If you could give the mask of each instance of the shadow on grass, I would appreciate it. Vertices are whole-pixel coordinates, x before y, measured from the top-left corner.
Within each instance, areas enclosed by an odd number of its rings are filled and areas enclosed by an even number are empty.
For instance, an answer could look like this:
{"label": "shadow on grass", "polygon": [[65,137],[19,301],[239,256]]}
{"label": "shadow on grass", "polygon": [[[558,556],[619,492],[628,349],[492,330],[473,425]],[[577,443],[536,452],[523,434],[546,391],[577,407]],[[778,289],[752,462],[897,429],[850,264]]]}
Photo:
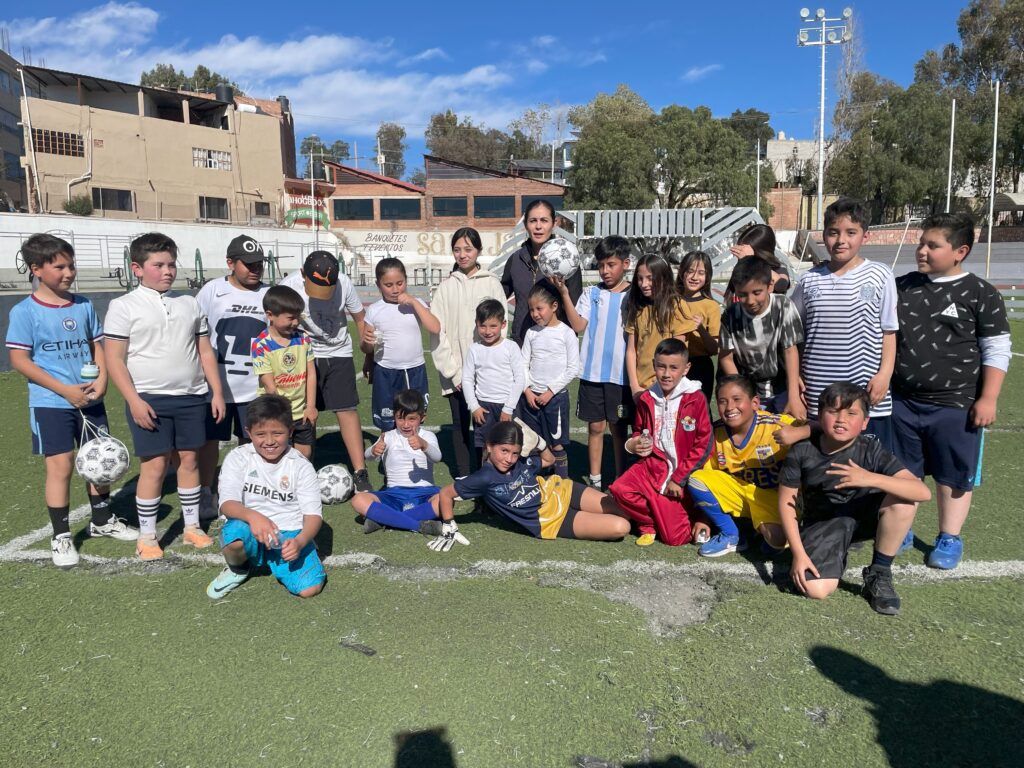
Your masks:
{"label": "shadow on grass", "polygon": [[578,756],[574,762],[574,768],[698,768],[697,765],[677,755],[669,757],[663,760],[647,760],[637,763],[630,762],[625,764],[607,761],[587,756]]}
{"label": "shadow on grass", "polygon": [[421,731],[398,732],[394,737],[396,749],[394,764],[394,768],[456,768],[456,763],[452,747],[448,741],[445,726]]}
{"label": "shadow on grass", "polygon": [[889,764],[895,768],[914,768],[927,765],[970,766],[1020,766],[1024,753],[1024,702],[973,686],[946,680],[938,680],[924,684],[897,680],[878,667],[856,656],[835,648],[819,646],[810,651],[810,658],[820,672],[848,693],[868,702],[877,727],[877,742],[886,752]]}

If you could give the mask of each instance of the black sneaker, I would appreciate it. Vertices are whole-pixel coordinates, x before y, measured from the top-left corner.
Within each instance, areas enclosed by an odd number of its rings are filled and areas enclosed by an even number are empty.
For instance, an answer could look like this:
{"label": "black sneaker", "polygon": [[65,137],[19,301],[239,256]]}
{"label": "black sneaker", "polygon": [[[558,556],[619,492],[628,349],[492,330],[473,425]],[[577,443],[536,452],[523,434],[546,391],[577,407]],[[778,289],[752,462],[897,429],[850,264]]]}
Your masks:
{"label": "black sneaker", "polygon": [[366,517],[363,524],[363,530],[364,534],[370,534],[375,532],[379,530],[383,527],[378,523]]}
{"label": "black sneaker", "polygon": [[442,535],[443,522],[437,518],[433,520],[425,520],[420,522],[419,531],[423,536],[436,537]]}
{"label": "black sneaker", "polygon": [[354,484],[356,492],[371,492],[373,489],[369,479],[367,469],[363,469],[355,472],[353,475]]}
{"label": "black sneaker", "polygon": [[867,598],[872,608],[877,612],[884,615],[898,615],[901,603],[900,599],[894,588],[890,569],[879,566],[870,566],[863,569],[862,576],[864,580],[863,593]]}

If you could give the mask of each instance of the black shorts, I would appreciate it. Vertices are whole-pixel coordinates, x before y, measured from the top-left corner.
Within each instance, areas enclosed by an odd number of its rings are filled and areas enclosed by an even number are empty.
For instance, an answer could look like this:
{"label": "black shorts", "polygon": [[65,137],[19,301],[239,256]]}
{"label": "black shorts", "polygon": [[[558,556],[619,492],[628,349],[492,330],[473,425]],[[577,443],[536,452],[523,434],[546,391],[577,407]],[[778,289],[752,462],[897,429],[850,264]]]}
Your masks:
{"label": "black shorts", "polygon": [[295,421],[292,437],[292,444],[310,446],[315,444],[316,438],[316,425],[305,420]]}
{"label": "black shorts", "polygon": [[357,393],[354,364],[351,357],[315,358],[315,364],[317,379],[317,411],[347,411],[356,409],[359,403],[359,398]]}
{"label": "black shorts", "polygon": [[[800,536],[805,551],[819,572],[819,579],[840,579],[846,568],[848,553],[852,542],[875,538],[879,513],[885,493],[873,493],[844,508],[842,515],[801,524]],[[807,573],[807,578],[813,580],[813,574]]]}
{"label": "black shorts", "polygon": [[135,456],[145,458],[168,454],[173,450],[196,450],[206,443],[206,415],[209,406],[204,395],[167,395],[140,393],[140,397],[153,409],[157,416],[155,430],[146,430],[137,425],[131,415],[130,407],[125,406],[128,425],[132,435]]}
{"label": "black shorts", "polygon": [[573,481],[569,507],[563,519],[557,534],[557,538],[570,539],[576,539],[573,528],[574,519],[580,508],[582,496],[587,487],[580,483]]}
{"label": "black shorts", "polygon": [[484,448],[487,438],[492,427],[499,422],[503,407],[503,404],[497,403],[479,402],[479,406],[484,409],[486,413],[484,422],[481,426],[473,422],[474,436],[474,446],[478,448]]}
{"label": "black shorts", "polygon": [[32,435],[32,453],[36,455],[52,456],[72,452],[81,439],[83,423],[83,415],[95,426],[107,429],[108,423],[105,407],[101,402],[79,410],[74,408],[59,408],[37,407],[30,408],[30,424]]}
{"label": "black shorts", "polygon": [[525,424],[544,439],[548,447],[559,446],[568,446],[570,441],[569,396],[567,391],[563,390],[552,397],[547,404],[536,409],[531,408],[524,397],[520,399],[519,416]]}
{"label": "black shorts", "polygon": [[620,384],[587,381],[580,379],[579,384],[576,415],[579,419],[588,423],[607,421],[610,425],[622,421],[632,424],[635,409],[634,402],[628,387]]}
{"label": "black shorts", "polygon": [[250,442],[246,428],[246,410],[249,402],[242,403],[225,403],[225,416],[219,424],[213,419],[212,412],[208,405],[206,417],[206,441],[216,440],[222,442],[230,440],[232,435],[236,436],[239,446]]}

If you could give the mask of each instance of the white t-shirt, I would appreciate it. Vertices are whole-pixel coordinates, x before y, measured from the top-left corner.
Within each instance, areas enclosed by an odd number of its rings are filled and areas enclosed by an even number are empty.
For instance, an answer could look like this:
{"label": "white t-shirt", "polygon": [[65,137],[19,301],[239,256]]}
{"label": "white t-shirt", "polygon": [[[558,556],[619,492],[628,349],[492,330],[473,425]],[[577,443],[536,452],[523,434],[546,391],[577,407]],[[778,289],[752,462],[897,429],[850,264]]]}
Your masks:
{"label": "white t-shirt", "polygon": [[[427,444],[425,450],[415,450],[410,447],[408,439],[401,435],[397,429],[384,432],[380,438],[384,440],[385,449],[383,460],[389,487],[420,487],[434,485],[433,465],[441,460],[441,453],[436,436],[431,432],[421,427],[417,434]],[[371,445],[364,454],[367,459],[374,459]]]}
{"label": "white t-shirt", "polygon": [[525,387],[526,377],[522,352],[514,341],[504,338],[490,347],[476,341],[471,345],[463,362],[462,388],[470,414],[480,407],[479,402],[503,403],[503,413],[513,414]]}
{"label": "white t-shirt", "polygon": [[[390,370],[405,370],[424,365],[424,358],[420,323],[414,309],[410,306],[389,303],[381,299],[367,308],[365,321],[374,327],[376,338],[374,360],[379,365]],[[425,303],[417,299],[413,299],[425,307]]]}
{"label": "white t-shirt", "polygon": [[292,447],[277,463],[267,463],[250,443],[233,449],[225,459],[220,472],[219,495],[221,505],[228,501],[235,501],[264,515],[282,531],[302,530],[304,515],[323,516],[319,484],[313,465]]}
{"label": "white t-shirt", "polygon": [[322,300],[308,297],[305,292],[303,275],[297,270],[286,277],[281,284],[292,288],[303,297],[306,307],[301,318],[301,326],[311,339],[315,357],[319,358],[334,357],[352,357],[352,341],[347,329],[348,315],[355,315],[363,310],[362,304],[349,278],[343,274],[339,274],[335,289],[330,299]]}
{"label": "white t-shirt", "polygon": [[211,345],[216,353],[225,401],[233,403],[248,403],[257,397],[257,377],[253,374],[251,351],[252,344],[267,326],[266,317],[263,307],[263,298],[269,287],[261,283],[254,291],[235,287],[225,278],[208,281],[195,297],[207,321]]}
{"label": "white t-shirt", "polygon": [[198,355],[197,338],[208,335],[207,321],[194,297],[170,291],[162,293],[141,285],[134,290],[111,301],[103,325],[106,338],[127,342],[126,364],[137,392],[163,395],[206,394],[208,390]]}
{"label": "white t-shirt", "polygon": [[580,362],[577,336],[568,325],[559,322],[553,326],[532,326],[526,330],[522,349],[523,357],[526,368],[527,384],[536,394],[542,394],[549,389],[556,394],[563,390],[579,372]]}

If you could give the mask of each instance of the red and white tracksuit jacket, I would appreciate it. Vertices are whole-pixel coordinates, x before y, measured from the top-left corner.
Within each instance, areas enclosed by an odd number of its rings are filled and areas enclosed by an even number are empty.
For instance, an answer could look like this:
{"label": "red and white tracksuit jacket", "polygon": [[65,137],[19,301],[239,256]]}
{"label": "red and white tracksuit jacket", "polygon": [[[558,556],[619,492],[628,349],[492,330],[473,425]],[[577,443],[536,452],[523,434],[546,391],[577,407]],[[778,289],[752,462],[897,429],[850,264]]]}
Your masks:
{"label": "red and white tracksuit jacket", "polygon": [[609,491],[626,514],[637,523],[640,533],[655,533],[659,540],[673,546],[689,542],[691,536],[690,501],[686,499],[672,499],[663,494],[670,479],[685,490],[689,475],[704,465],[710,454],[712,443],[712,430],[707,403],[701,391],[701,384],[684,377],[668,397],[663,396],[660,385],[656,382],[639,398],[633,437],[639,437],[646,428],[655,444],[652,453],[636,463],[609,487]]}

